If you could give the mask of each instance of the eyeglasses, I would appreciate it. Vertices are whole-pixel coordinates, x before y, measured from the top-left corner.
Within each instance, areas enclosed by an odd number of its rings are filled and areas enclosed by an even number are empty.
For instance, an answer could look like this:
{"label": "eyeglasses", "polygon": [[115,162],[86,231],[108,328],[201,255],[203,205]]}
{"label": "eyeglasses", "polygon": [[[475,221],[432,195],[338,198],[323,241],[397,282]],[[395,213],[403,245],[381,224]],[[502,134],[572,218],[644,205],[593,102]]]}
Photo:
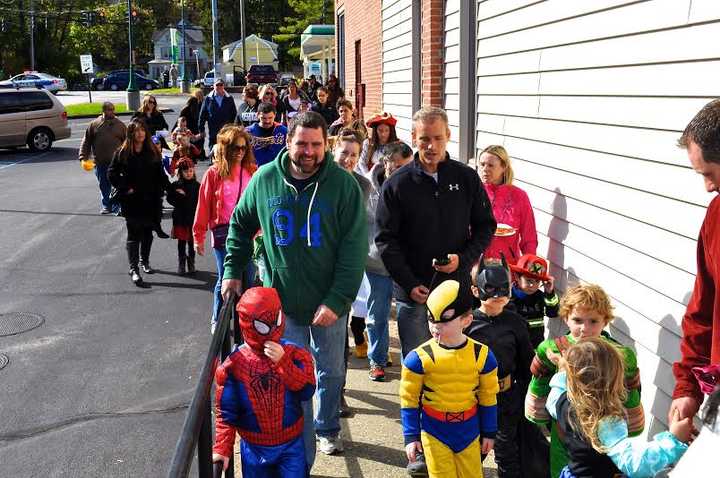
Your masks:
{"label": "eyeglasses", "polygon": [[157,104],[156,101],[151,100],[147,102],[150,104]]}
{"label": "eyeglasses", "polygon": [[234,145],[230,145],[229,148],[235,151],[243,151],[243,152],[247,150],[247,145],[245,144],[240,145],[232,144]]}

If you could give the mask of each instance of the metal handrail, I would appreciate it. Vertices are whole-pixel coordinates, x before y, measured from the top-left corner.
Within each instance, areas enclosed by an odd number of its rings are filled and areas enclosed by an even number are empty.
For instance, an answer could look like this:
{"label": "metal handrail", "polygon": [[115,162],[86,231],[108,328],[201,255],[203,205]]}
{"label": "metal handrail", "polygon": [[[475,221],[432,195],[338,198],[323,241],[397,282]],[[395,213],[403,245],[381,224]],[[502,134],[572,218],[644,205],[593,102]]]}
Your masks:
{"label": "metal handrail", "polygon": [[[200,478],[210,478],[213,474],[212,455],[211,407],[210,394],[219,355],[224,359],[230,353],[234,336],[233,329],[235,306],[237,296],[233,293],[225,302],[220,312],[220,317],[213,335],[210,346],[183,425],[182,431],[178,440],[168,474],[168,478],[187,478],[194,456],[194,447],[198,446],[198,474]],[[233,458],[231,455],[229,468],[225,471],[226,478],[234,478]]]}

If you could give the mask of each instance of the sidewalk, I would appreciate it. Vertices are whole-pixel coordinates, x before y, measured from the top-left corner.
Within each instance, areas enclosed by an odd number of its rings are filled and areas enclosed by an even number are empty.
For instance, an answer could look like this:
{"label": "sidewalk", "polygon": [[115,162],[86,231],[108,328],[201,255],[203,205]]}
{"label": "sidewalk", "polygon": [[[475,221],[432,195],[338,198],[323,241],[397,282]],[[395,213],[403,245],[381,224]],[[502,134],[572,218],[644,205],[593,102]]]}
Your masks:
{"label": "sidewalk", "polygon": [[[326,456],[318,451],[311,478],[334,478],[339,477],[362,478],[399,478],[408,477],[405,471],[407,460],[405,456],[399,408],[400,352],[396,323],[393,319],[390,324],[392,367],[386,369],[386,382],[373,382],[368,379],[368,360],[351,357],[347,375],[346,398],[354,413],[350,418],[342,419],[342,423],[345,452],[334,456]],[[485,461],[484,478],[496,478],[495,467],[491,454]],[[236,476],[242,476],[238,463],[236,469]]]}

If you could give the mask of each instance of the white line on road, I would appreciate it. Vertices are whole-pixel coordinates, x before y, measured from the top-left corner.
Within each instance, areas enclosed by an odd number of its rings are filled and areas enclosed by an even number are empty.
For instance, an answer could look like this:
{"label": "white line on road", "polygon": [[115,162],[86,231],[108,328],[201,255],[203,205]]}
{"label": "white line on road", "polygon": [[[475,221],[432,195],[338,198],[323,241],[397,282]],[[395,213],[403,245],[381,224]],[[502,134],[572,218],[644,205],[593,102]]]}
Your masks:
{"label": "white line on road", "polygon": [[49,151],[35,156],[30,156],[24,159],[6,165],[0,166],[0,170],[6,169],[16,165],[24,163],[24,162],[32,160],[41,158],[51,153]]}

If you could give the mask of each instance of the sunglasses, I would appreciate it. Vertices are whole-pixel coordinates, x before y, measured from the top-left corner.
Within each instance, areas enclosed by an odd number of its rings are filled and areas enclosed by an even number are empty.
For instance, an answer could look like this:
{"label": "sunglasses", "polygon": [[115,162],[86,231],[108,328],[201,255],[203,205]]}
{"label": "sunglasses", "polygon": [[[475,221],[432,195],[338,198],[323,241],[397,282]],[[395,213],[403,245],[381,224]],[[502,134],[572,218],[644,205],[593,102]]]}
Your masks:
{"label": "sunglasses", "polygon": [[235,151],[243,151],[243,152],[247,150],[247,145],[245,144],[241,144],[243,145],[230,145],[229,148]]}
{"label": "sunglasses", "polygon": [[156,101],[151,101],[153,100],[147,102],[150,104],[157,104]]}

